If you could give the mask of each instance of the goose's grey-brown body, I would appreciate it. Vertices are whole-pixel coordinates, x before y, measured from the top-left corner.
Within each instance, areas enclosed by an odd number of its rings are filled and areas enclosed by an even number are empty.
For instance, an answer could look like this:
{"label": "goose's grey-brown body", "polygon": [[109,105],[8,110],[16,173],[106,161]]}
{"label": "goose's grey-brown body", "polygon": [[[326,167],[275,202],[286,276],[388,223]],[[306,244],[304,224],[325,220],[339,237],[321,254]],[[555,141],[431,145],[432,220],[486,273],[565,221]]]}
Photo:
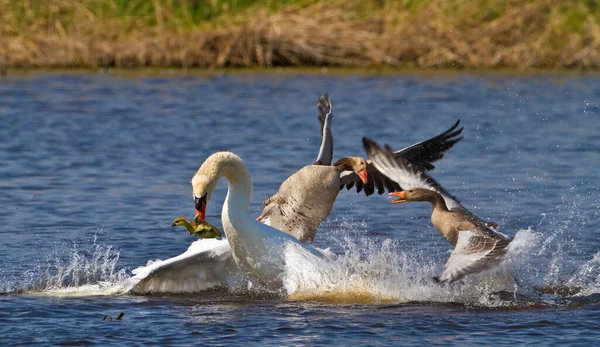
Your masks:
{"label": "goose's grey-brown body", "polygon": [[[303,242],[314,239],[317,229],[321,222],[329,216],[340,189],[356,187],[357,192],[364,191],[366,195],[372,195],[376,190],[380,194],[386,191],[392,192],[399,190],[400,186],[380,173],[372,164],[360,157],[346,157],[342,158],[332,166],[333,138],[331,134],[332,109],[330,99],[326,95],[319,98],[319,120],[321,124],[321,145],[318,157],[314,164],[304,167],[286,179],[281,185],[278,192],[264,202],[265,206],[257,220],[293,235]],[[457,122],[453,127],[439,135],[424,141],[420,142],[394,153],[395,158],[404,158],[423,170],[430,170],[434,168],[432,163],[442,158],[444,153],[463,137],[458,137],[462,131]],[[362,175],[361,161],[365,161],[366,169]]]}
{"label": "goose's grey-brown body", "polygon": [[460,279],[467,275],[479,272],[494,266],[502,260],[512,239],[490,228],[493,224],[480,219],[465,208],[433,179],[403,160],[398,161],[393,159],[393,153],[388,146],[384,152],[373,140],[363,139],[365,148],[375,166],[383,173],[403,187],[403,191],[389,193],[399,199],[391,202],[394,204],[415,201],[429,202],[433,208],[431,219],[433,226],[455,247],[445,266],[441,275],[435,279],[441,282],[452,282]]}
{"label": "goose's grey-brown body", "polygon": [[282,230],[292,235],[302,242],[309,240],[313,241],[319,224],[329,216],[334,202],[340,190],[341,182],[341,173],[350,169],[354,172],[360,173],[366,170],[367,164],[365,159],[358,157],[345,157],[332,166],[318,165],[309,165],[304,167],[284,181],[275,195],[265,201],[265,208],[257,220]]}

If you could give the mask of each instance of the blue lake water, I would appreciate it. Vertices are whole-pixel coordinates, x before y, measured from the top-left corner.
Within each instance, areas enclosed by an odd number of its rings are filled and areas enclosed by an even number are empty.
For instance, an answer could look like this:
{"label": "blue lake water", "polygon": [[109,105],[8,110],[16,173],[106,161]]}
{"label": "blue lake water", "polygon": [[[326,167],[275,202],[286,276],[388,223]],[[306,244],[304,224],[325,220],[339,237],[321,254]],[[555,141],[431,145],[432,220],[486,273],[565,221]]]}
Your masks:
{"label": "blue lake water", "polygon": [[[120,344],[262,344],[285,345],[316,344],[487,344],[510,343],[529,344],[586,343],[600,339],[600,76],[517,76],[497,74],[304,75],[267,73],[200,76],[123,76],[108,74],[33,74],[0,78],[0,282],[0,340],[6,344]],[[388,197],[341,192],[328,221],[320,226],[315,245],[330,248],[355,272],[369,272],[371,299],[314,298],[297,300],[215,291],[186,295],[98,295],[85,292],[57,295],[60,290],[120,282],[149,260],[170,258],[184,252],[195,238],[170,225],[177,215],[194,216],[190,179],[206,157],[218,150],[231,150],[245,159],[255,182],[251,214],[259,216],[262,201],[274,193],[285,178],[316,158],[320,137],[316,114],[317,95],[328,90],[334,105],[334,159],[346,155],[364,155],[361,139],[365,135],[398,149],[440,133],[461,118],[465,137],[437,163],[432,175],[479,217],[500,223],[502,232],[515,237],[519,252],[511,259],[509,272],[516,283],[501,287],[512,279],[483,274],[448,288],[434,284],[430,277],[440,272],[451,247],[429,223],[430,206],[423,204],[390,205]],[[220,227],[221,207],[228,185],[221,181],[208,207],[207,219]],[[122,321],[103,319],[116,316],[125,313]]]}

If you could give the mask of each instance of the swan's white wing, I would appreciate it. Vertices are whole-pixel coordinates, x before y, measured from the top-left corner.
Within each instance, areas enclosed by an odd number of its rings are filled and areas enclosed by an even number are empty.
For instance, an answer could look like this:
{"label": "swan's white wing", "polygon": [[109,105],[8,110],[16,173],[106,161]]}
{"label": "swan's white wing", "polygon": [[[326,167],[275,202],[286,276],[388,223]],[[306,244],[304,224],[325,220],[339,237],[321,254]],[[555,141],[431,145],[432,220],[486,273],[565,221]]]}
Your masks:
{"label": "swan's white wing", "polygon": [[436,279],[441,282],[453,282],[462,278],[467,275],[479,272],[489,268],[498,263],[506,253],[508,244],[510,243],[510,239],[500,239],[485,237],[478,234],[473,231],[460,231],[456,245],[452,253],[444,267],[442,274]]}
{"label": "swan's white wing", "polygon": [[135,276],[129,280],[128,291],[136,293],[189,293],[196,292],[219,286],[227,286],[238,279],[241,275],[232,258],[230,245],[226,239],[204,239],[193,242],[185,253],[163,261],[158,260],[144,267],[140,267],[131,271]]}
{"label": "swan's white wing", "polygon": [[435,191],[443,197],[449,209],[457,208],[464,209],[460,204],[458,200],[449,193],[437,182],[432,178],[411,164],[403,157],[395,158],[394,153],[388,145],[383,151],[380,146],[373,140],[363,137],[363,143],[364,147],[370,158],[373,164],[377,169],[381,173],[398,184],[404,191],[413,188],[423,188]]}
{"label": "swan's white wing", "polygon": [[320,147],[317,159],[313,164],[318,165],[332,165],[333,147],[333,138],[331,128],[331,124],[333,116],[332,111],[332,105],[327,93],[324,95],[320,95],[317,107],[319,111],[318,119],[321,125],[321,140]]}
{"label": "swan's white wing", "polygon": [[[393,152],[392,155],[395,161],[402,161],[408,164],[416,170],[423,172],[430,171],[436,167],[432,163],[442,158],[445,152],[451,148],[463,138],[458,136],[462,133],[463,128],[458,128],[460,121],[457,121],[454,125],[443,133],[400,150]],[[358,193],[363,189],[367,196],[372,194],[377,190],[377,194],[382,194],[386,191],[391,192],[402,190],[398,183],[382,174],[370,159],[367,166],[369,181],[365,186],[360,180],[357,174],[351,171],[342,173],[341,178],[341,185],[350,190],[355,185]]]}

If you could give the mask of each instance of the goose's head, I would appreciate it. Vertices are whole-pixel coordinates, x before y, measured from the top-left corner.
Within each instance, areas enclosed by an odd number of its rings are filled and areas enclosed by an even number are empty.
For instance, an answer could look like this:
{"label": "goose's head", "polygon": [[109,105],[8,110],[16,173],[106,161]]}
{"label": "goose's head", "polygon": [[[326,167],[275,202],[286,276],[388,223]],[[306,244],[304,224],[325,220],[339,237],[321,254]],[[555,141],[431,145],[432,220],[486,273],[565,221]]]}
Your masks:
{"label": "goose's head", "polygon": [[186,223],[189,223],[185,217],[177,217],[174,221],[172,225],[172,227],[179,226],[185,226]]}
{"label": "goose's head", "polygon": [[398,198],[398,199],[391,201],[391,204],[397,204],[406,202],[411,201],[425,201],[429,202],[433,201],[438,194],[437,192],[428,189],[420,188],[413,188],[406,190],[402,191],[389,193],[390,196],[394,196]]}
{"label": "goose's head", "polygon": [[335,162],[334,166],[344,171],[346,170],[350,171],[354,171],[359,177],[364,184],[368,184],[367,162],[364,158],[360,157],[344,157]]}

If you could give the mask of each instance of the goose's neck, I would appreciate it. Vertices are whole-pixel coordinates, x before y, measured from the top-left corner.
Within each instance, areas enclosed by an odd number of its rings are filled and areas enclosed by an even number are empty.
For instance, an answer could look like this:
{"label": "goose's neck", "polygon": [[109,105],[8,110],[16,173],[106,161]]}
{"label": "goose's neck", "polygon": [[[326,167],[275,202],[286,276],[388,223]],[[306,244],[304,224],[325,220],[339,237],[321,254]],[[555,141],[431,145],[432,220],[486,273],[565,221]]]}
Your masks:
{"label": "goose's neck", "polygon": [[432,207],[431,221],[433,225],[438,231],[444,237],[454,246],[456,245],[458,235],[453,228],[448,228],[449,220],[453,220],[448,216],[452,214],[447,207],[444,198],[439,194],[435,193],[430,196],[428,200],[431,203]]}
{"label": "goose's neck", "polygon": [[433,211],[435,211],[448,212],[449,210],[446,205],[445,201],[441,195],[436,193],[431,195],[428,200],[431,203]]}
{"label": "goose's neck", "polygon": [[340,173],[344,171],[353,171],[353,166],[352,159],[349,157],[343,157],[333,164],[333,165]]}
{"label": "goose's neck", "polygon": [[183,220],[181,225],[190,233],[194,233],[195,231],[195,229],[193,225],[188,221],[187,220]]}

